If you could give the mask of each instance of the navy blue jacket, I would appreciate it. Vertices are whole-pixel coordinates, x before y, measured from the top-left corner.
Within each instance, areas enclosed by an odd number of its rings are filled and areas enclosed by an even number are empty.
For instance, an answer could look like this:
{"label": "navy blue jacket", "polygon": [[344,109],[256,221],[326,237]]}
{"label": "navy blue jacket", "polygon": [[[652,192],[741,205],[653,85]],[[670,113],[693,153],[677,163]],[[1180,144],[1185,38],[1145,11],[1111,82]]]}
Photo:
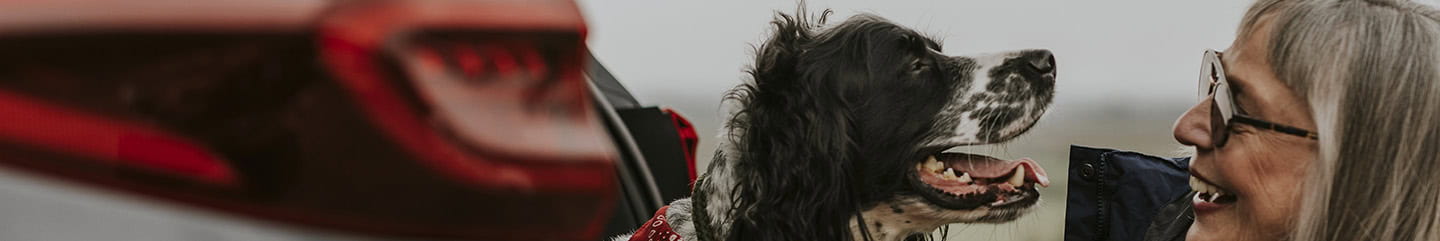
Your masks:
{"label": "navy blue jacket", "polygon": [[1065,241],[1096,241],[1183,240],[1184,234],[1193,218],[1188,199],[1189,194],[1188,175],[1189,158],[1163,158],[1132,152],[1072,145],[1070,155],[1065,233]]}

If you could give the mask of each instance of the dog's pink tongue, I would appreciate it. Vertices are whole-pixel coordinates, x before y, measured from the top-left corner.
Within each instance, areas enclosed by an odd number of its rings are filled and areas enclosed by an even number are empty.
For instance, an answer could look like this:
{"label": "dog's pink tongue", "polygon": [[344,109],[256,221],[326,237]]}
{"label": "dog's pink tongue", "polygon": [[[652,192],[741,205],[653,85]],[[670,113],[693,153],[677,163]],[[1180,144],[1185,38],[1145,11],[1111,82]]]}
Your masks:
{"label": "dog's pink tongue", "polygon": [[937,160],[946,163],[947,167],[967,173],[974,178],[984,178],[989,179],[994,178],[1009,177],[1016,168],[1021,166],[1025,167],[1024,173],[1026,181],[1033,181],[1043,186],[1048,187],[1049,183],[1048,176],[1042,167],[1033,160],[1026,158],[1022,158],[1018,160],[1004,160],[982,155],[963,153],[945,153],[936,156]]}

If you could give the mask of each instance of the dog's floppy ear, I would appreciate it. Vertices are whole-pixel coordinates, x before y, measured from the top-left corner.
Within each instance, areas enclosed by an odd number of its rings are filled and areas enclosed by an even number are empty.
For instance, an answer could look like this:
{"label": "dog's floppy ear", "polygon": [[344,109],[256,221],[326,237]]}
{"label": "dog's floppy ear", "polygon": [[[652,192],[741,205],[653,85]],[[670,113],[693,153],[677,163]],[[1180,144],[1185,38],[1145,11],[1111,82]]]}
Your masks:
{"label": "dog's floppy ear", "polygon": [[728,123],[742,132],[730,136],[740,152],[735,164],[737,181],[731,196],[733,222],[725,239],[733,241],[802,240],[852,240],[849,220],[859,214],[859,204],[854,192],[855,160],[850,160],[856,153],[851,121],[842,94],[823,78],[833,77],[823,73],[836,67],[806,64],[806,51],[812,47],[816,26],[808,20],[802,7],[797,17],[778,13],[773,36],[757,48],[755,65],[748,71],[754,82],[739,87],[731,94],[742,101],[742,109]]}

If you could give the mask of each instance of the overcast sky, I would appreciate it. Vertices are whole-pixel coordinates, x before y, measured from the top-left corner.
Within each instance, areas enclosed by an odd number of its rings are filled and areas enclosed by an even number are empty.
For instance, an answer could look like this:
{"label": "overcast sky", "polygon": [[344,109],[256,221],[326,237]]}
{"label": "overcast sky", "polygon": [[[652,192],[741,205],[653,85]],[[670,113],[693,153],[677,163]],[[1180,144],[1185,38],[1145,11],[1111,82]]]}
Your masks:
{"label": "overcast sky", "polygon": [[[1057,54],[1058,77],[1056,102],[1045,122],[1080,120],[1097,110],[1129,112],[1159,117],[1135,119],[1155,126],[1144,139],[1148,141],[1171,142],[1165,125],[1194,101],[1200,55],[1205,48],[1223,49],[1231,43],[1238,21],[1249,1],[1167,1],[1145,0],[1080,1],[1069,0],[1019,1],[896,0],[892,1],[809,1],[810,10],[835,9],[834,21],[859,13],[873,13],[943,40],[946,54],[958,55],[1029,48],[1047,48]],[[717,117],[717,106],[723,92],[743,81],[742,68],[752,62],[752,46],[770,31],[767,24],[777,11],[794,12],[794,1],[731,0],[727,1],[584,0],[579,2],[590,28],[589,43],[595,55],[645,104],[675,107],[696,123],[703,136],[700,159],[708,159]]]}
{"label": "overcast sky", "polygon": [[[961,54],[1027,48],[1049,48],[1057,54],[1063,99],[1092,101],[1113,98],[1192,100],[1200,52],[1206,48],[1225,48],[1233,38],[1235,27],[1248,1],[1166,1],[1144,0],[1116,1],[911,1],[810,1],[811,10],[834,9],[839,19],[863,12],[876,14],[943,40],[947,54]],[[768,32],[768,22],[777,10],[791,12],[796,5],[789,1],[660,1],[605,0],[580,2],[590,27],[590,45],[600,60],[645,101],[657,103],[699,97],[719,97],[719,93],[741,81],[741,68],[750,62],[750,46]]]}

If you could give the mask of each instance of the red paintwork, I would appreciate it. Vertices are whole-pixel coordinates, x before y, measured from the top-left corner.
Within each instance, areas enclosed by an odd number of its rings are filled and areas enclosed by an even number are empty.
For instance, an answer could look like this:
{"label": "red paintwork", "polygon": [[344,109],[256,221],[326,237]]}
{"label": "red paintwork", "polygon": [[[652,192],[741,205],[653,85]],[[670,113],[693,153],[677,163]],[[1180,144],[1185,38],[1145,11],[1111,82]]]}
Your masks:
{"label": "red paintwork", "polygon": [[698,135],[694,129],[693,124],[673,109],[666,108],[662,111],[670,116],[674,123],[681,142],[687,163],[688,170],[689,182],[692,186],[697,178],[696,154],[699,140]]}
{"label": "red paintwork", "polygon": [[[286,128],[295,128],[293,159],[273,160],[279,173],[247,174],[243,164],[254,164],[220,154],[225,142],[190,135],[184,128],[168,126],[133,113],[92,113],[93,109],[62,102],[67,96],[31,96],[0,84],[0,164],[121,192],[141,194],[162,200],[292,225],[366,235],[485,240],[595,240],[603,228],[615,199],[613,145],[593,108],[580,69],[584,55],[585,25],[574,2],[557,0],[523,1],[340,1],[332,2],[234,1],[212,4],[183,0],[135,1],[66,1],[0,2],[0,40],[16,37],[130,32],[159,33],[253,34],[278,32],[313,37],[316,65],[289,66],[293,68],[320,68],[325,78],[298,90],[295,99],[278,110],[302,113],[281,116]],[[563,103],[577,112],[565,115],[578,121],[529,123],[496,127],[518,129],[563,125],[574,132],[572,139],[595,143],[599,148],[573,149],[563,141],[523,143],[519,149],[460,142],[435,125],[422,106],[418,107],[401,71],[385,64],[417,34],[433,30],[509,35],[566,36],[569,51],[553,66],[526,64],[526,71],[543,72],[558,67],[558,80],[528,98]],[[110,81],[105,76],[86,73],[49,83],[78,83],[73,88],[111,88],[117,85],[86,86],[83,81]],[[161,64],[170,63],[137,58],[134,65]],[[28,154],[33,149],[43,154],[3,156],[5,152]]]}
{"label": "red paintwork", "polygon": [[115,165],[128,166],[208,184],[224,186],[238,185],[236,178],[228,165],[192,141],[146,125],[110,119],[45,103],[39,100],[0,90],[0,124],[0,139],[21,140],[34,148],[62,150],[72,154]]}

